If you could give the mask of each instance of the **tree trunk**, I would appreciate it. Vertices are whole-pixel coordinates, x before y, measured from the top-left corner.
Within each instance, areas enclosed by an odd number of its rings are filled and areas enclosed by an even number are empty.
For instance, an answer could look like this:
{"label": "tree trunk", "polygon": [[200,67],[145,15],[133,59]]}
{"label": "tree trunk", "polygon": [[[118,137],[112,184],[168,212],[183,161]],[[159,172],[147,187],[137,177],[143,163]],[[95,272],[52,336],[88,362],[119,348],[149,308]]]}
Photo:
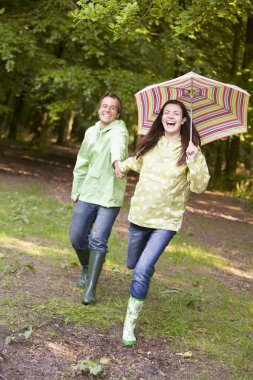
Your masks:
{"label": "tree trunk", "polygon": [[75,119],[76,111],[72,110],[70,113],[70,116],[68,120],[67,126],[66,137],[66,141],[69,141],[70,140],[73,127],[74,119]]}
{"label": "tree trunk", "polygon": [[31,132],[33,136],[32,141],[33,144],[40,145],[47,143],[48,135],[48,124],[47,126],[48,118],[48,113],[44,111],[45,112],[40,111],[39,113],[38,109],[32,119]]}
{"label": "tree trunk", "polygon": [[[242,68],[244,69],[250,66],[253,60],[253,14],[251,13],[250,13],[247,20],[246,30],[245,43],[245,48],[244,52]],[[251,74],[252,73],[248,72],[248,75],[251,76]]]}
{"label": "tree trunk", "polygon": [[234,136],[231,140],[229,146],[227,154],[227,158],[225,172],[227,177],[231,176],[235,171],[237,167],[237,164],[239,160],[240,146],[240,137],[238,136]]}
{"label": "tree trunk", "polygon": [[58,134],[56,143],[59,144],[63,144],[65,143],[66,135],[66,131],[68,127],[68,119],[65,112],[62,117],[59,121],[58,128],[57,127]]}
{"label": "tree trunk", "polygon": [[214,179],[216,180],[220,178],[221,177],[222,167],[222,144],[219,140],[219,142],[217,142],[216,153],[216,158],[214,172]]}
{"label": "tree trunk", "polygon": [[6,115],[4,116],[3,117],[1,121],[1,131],[4,135],[8,135],[11,121],[12,115],[11,109],[13,108],[14,98],[14,91],[12,90],[7,91],[6,100],[4,104],[7,108],[8,109]]}
{"label": "tree trunk", "polygon": [[253,15],[249,14],[247,21],[246,29],[245,42],[244,56],[243,57],[242,70],[243,76],[242,74],[243,85],[246,90],[251,94],[253,91],[252,72],[253,71],[249,69],[252,68],[253,62]]}
{"label": "tree trunk", "polygon": [[242,19],[238,16],[238,22],[234,27],[234,36],[232,54],[232,62],[230,75],[231,77],[232,82],[233,81],[239,68],[241,65],[240,59],[241,53],[241,42],[243,38],[243,23]]}
{"label": "tree trunk", "polygon": [[22,92],[20,95],[15,97],[14,104],[14,108],[10,123],[9,129],[8,136],[9,139],[16,140],[17,131],[19,119],[23,104],[24,100],[24,95]]}
{"label": "tree trunk", "polygon": [[[245,28],[245,24],[244,24],[242,19],[238,15],[238,22],[234,28],[234,36],[232,56],[231,77],[231,81],[233,82],[239,68],[241,68],[242,63],[241,60],[241,42],[243,38],[243,33]],[[235,171],[237,166],[237,162],[239,161],[240,147],[240,137],[236,136],[229,139],[226,152],[226,158],[225,173],[227,177],[231,176]]]}

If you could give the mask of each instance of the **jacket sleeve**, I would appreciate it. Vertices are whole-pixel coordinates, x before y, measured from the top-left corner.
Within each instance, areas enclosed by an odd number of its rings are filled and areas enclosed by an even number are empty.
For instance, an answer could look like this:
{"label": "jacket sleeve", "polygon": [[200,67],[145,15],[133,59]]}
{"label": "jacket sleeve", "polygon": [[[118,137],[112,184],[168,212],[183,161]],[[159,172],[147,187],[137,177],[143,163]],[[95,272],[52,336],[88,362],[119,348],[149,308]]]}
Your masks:
{"label": "jacket sleeve", "polygon": [[87,174],[89,166],[89,158],[88,149],[87,136],[85,136],[77,157],[77,158],[73,173],[73,181],[72,188],[71,197],[75,202],[79,197],[80,193],[83,182]]}
{"label": "jacket sleeve", "polygon": [[202,154],[200,150],[199,150],[197,154],[197,155],[193,161],[187,161],[187,165],[189,170],[187,174],[187,179],[190,185],[190,191],[197,193],[201,193],[205,191],[207,187],[210,177],[208,169],[204,155]]}
{"label": "jacket sleeve", "polygon": [[124,161],[119,163],[120,170],[124,173],[126,173],[131,170],[132,170],[139,173],[142,167],[143,163],[143,158],[141,157],[137,159],[134,155],[134,157],[130,157]]}
{"label": "jacket sleeve", "polygon": [[115,161],[121,161],[126,159],[128,150],[128,143],[129,137],[128,132],[124,124],[121,128],[117,128],[113,133],[113,137],[112,137],[110,150],[111,152],[111,162],[112,166]]}

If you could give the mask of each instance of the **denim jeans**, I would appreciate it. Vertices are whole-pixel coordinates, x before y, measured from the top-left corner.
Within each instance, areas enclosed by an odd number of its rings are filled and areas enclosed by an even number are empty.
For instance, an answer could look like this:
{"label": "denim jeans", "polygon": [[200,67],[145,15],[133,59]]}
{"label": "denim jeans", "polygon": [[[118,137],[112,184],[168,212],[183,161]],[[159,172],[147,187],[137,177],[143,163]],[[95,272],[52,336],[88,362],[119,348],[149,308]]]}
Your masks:
{"label": "denim jeans", "polygon": [[126,267],[134,270],[130,292],[131,296],[140,299],[145,299],[147,295],[151,276],[155,264],[162,253],[173,237],[176,233],[175,231],[160,229],[156,229],[143,227],[130,223],[129,232],[129,237],[126,258]]}
{"label": "denim jeans", "polygon": [[99,205],[81,201],[79,200],[76,205],[74,210],[70,227],[70,240],[72,245],[75,250],[86,250],[84,249],[95,250],[104,253],[108,253],[108,240],[115,220],[121,207],[111,207],[107,208]]}

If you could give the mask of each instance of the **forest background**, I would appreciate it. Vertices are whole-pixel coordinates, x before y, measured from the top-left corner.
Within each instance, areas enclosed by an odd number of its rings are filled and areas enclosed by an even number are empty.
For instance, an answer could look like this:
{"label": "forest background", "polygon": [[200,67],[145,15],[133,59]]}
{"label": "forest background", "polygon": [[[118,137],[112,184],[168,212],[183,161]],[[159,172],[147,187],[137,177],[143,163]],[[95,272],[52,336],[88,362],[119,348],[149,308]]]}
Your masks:
{"label": "forest background", "polygon": [[[80,144],[85,130],[97,120],[97,104],[102,94],[109,90],[115,92],[122,98],[124,106],[124,117],[130,134],[131,150],[135,148],[137,125],[137,111],[134,94],[147,85],[171,79],[191,71],[224,82],[240,86],[251,94],[253,89],[253,3],[249,0],[170,0],[130,0],[99,0],[95,1],[45,0],[0,0],[0,76],[1,80],[0,95],[0,138],[24,141],[40,149],[44,149],[51,144]],[[217,141],[203,147],[212,177],[210,188],[232,191],[235,195],[253,199],[252,163],[253,123],[252,99],[250,102],[248,120],[248,133],[231,137],[224,141]]]}

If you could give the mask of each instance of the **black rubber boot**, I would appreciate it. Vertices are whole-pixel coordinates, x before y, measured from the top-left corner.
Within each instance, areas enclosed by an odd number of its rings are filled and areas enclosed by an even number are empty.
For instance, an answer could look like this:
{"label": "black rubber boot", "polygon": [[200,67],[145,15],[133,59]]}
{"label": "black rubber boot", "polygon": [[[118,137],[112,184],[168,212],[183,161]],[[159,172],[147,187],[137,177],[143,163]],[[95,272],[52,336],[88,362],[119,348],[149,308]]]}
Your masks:
{"label": "black rubber boot", "polygon": [[84,293],[82,303],[86,305],[93,303],[96,303],[96,299],[95,296],[97,283],[104,263],[105,261],[106,254],[93,250],[91,250],[87,275],[87,282]]}
{"label": "black rubber boot", "polygon": [[76,250],[77,255],[82,266],[82,271],[81,276],[77,282],[77,286],[80,287],[85,287],[85,286],[87,282],[87,275],[88,267],[90,252],[88,249],[79,249],[81,250]]}

